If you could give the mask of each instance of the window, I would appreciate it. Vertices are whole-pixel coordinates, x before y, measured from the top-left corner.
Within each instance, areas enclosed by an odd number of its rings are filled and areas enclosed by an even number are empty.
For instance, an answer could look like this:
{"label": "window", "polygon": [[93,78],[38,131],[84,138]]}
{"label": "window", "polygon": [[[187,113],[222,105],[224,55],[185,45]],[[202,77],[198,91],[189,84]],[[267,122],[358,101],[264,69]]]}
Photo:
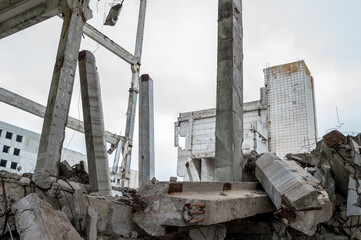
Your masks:
{"label": "window", "polygon": [[13,133],[9,132],[6,132],[6,134],[5,138],[10,139],[11,141]]}
{"label": "window", "polygon": [[3,151],[4,153],[8,153],[10,148],[9,146],[4,145],[3,147]]}
{"label": "window", "polygon": [[0,163],[0,167],[6,167],[7,161],[8,160],[1,159]]}
{"label": "window", "polygon": [[14,148],[14,150],[13,155],[18,156],[19,156],[20,152],[20,149]]}
{"label": "window", "polygon": [[118,177],[117,182],[118,186],[120,183],[120,179]]}
{"label": "window", "polygon": [[0,129],[0,136],[1,138],[2,130],[2,129]]}
{"label": "window", "polygon": [[23,136],[19,135],[18,136],[17,134],[16,141],[21,143],[23,138]]}
{"label": "window", "polygon": [[11,164],[10,168],[12,169],[16,169],[18,164],[19,163],[13,162],[11,162]]}

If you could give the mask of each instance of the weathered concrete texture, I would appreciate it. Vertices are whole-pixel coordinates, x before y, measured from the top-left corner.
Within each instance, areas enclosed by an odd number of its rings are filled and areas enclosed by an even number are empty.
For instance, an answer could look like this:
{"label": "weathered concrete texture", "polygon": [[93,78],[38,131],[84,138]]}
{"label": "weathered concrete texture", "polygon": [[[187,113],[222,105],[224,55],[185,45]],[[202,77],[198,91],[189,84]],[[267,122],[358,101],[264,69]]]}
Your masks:
{"label": "weathered concrete texture", "polygon": [[243,37],[242,20],[242,9],[241,0],[219,0],[218,11],[218,37],[217,82],[216,128],[215,155],[215,181],[238,182],[242,180],[242,167],[244,166],[242,154],[243,130],[243,57],[242,39]]}
{"label": "weathered concrete texture", "polygon": [[[36,193],[40,198],[48,203],[56,210],[61,210],[74,225],[75,229],[84,236],[95,236],[98,238],[104,237],[115,238],[128,237],[132,235],[135,230],[131,215],[132,207],[132,199],[128,192],[122,191],[124,196],[120,197],[100,196],[96,194],[88,195],[88,186],[73,182],[69,182],[47,176],[45,173],[38,176],[32,177],[36,181],[33,185],[28,177],[22,177],[16,174],[12,174],[5,172],[0,172],[0,176],[3,180],[4,187],[0,187],[1,194],[5,193],[7,202],[0,198],[1,214],[6,210],[11,209],[14,203],[20,201],[30,193]],[[13,215],[9,215],[7,219],[11,229],[15,229],[15,223]],[[5,220],[5,216],[0,216],[0,226],[4,226]],[[41,188],[35,184],[40,184]],[[37,239],[35,238],[26,238],[29,239]]]}
{"label": "weathered concrete texture", "polygon": [[88,215],[91,217],[91,221],[88,221],[88,226],[89,230],[94,236],[94,226],[96,226],[96,233],[98,237],[102,236],[123,237],[130,237],[135,229],[134,224],[132,220],[132,208],[130,204],[126,204],[125,201],[118,200],[110,197],[104,197],[88,195],[85,198],[85,202],[90,207],[87,207],[88,211]]}
{"label": "weathered concrete texture", "polygon": [[50,204],[42,200],[35,194],[30,194],[16,203],[12,207],[12,211],[15,215],[15,219],[17,230],[20,236],[20,239],[27,239],[50,240],[77,239],[81,240],[82,238],[69,221],[68,218],[64,212],[58,211],[53,209]]}
{"label": "weathered concrete texture", "polygon": [[201,174],[200,172],[201,177],[201,181],[206,182],[213,182],[214,178],[214,159],[210,158],[202,158],[201,161]]}
{"label": "weathered concrete texture", "polygon": [[59,5],[59,0],[10,0],[12,1],[6,0],[0,2],[0,39],[32,26],[43,21],[48,19],[61,13],[61,9]]}
{"label": "weathered concrete texture", "polygon": [[266,153],[259,158],[256,162],[256,176],[263,186],[277,208],[280,209],[281,215],[286,224],[310,236],[315,233],[318,223],[328,221],[332,216],[333,211],[332,206],[332,202],[329,200],[327,192],[320,186],[320,181],[315,178],[296,163],[291,161],[283,161],[277,157],[274,153]]}
{"label": "weathered concrete texture", "polygon": [[193,161],[192,160],[188,162],[187,161],[186,166],[188,178],[190,182],[200,182],[200,177],[196,168]]}
{"label": "weathered concrete texture", "polygon": [[[65,134],[65,129],[67,122],[75,74],[78,55],[82,34],[82,30],[85,20],[91,18],[91,11],[88,7],[88,1],[84,1],[82,6],[80,2],[68,0],[68,2],[61,0],[62,10],[64,15],[64,19],[53,75],[49,93],[47,106],[43,124],[42,132],[39,147],[38,158],[36,166],[37,171],[44,169],[56,176],[58,175],[58,167],[61,157],[61,151]],[[77,11],[71,10],[76,8]]]}
{"label": "weathered concrete texture", "polygon": [[155,175],[154,143],[154,124],[153,89],[153,80],[147,75],[143,75],[140,77],[139,104],[139,187],[141,187],[150,182],[150,181]]}
{"label": "weathered concrete texture", "polygon": [[275,211],[275,209],[269,198],[265,192],[259,189],[257,183],[208,183],[200,182],[194,183],[190,182],[176,183],[171,183],[164,182],[152,185],[148,185],[141,189],[139,191],[134,199],[133,208],[135,212],[132,219],[151,236],[159,236],[184,230],[188,228],[193,228],[227,222],[232,220],[244,218],[258,214]]}
{"label": "weathered concrete texture", "polygon": [[92,192],[98,192],[103,195],[111,195],[111,190],[108,157],[106,148],[105,137],[104,123],[102,102],[100,85],[94,55],[88,51],[81,51],[79,54],[79,66],[83,112],[85,131],[85,140],[86,144],[90,186]]}

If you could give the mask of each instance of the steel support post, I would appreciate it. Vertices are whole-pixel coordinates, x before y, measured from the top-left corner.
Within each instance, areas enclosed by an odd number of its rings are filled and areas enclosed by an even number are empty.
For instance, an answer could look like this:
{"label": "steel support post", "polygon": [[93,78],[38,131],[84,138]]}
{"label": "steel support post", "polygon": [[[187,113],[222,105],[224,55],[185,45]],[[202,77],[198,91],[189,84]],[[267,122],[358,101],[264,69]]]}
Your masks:
{"label": "steel support post", "polygon": [[236,182],[241,181],[242,177],[243,158],[242,153],[243,131],[243,58],[242,39],[243,35],[242,24],[242,4],[241,0],[219,0],[218,12],[218,48],[217,71],[217,96],[216,119],[216,134],[215,171],[215,181]]}
{"label": "steel support post", "polygon": [[90,51],[81,51],[79,54],[79,68],[82,100],[85,135],[89,173],[90,190],[93,192],[98,192],[103,195],[110,195],[111,193],[108,158],[106,148],[103,111],[101,93],[99,80],[99,76],[96,69],[95,57]]}
{"label": "steel support post", "polygon": [[154,122],[153,87],[153,80],[147,75],[142,75],[140,79],[139,115],[139,170],[139,187],[146,185],[155,175],[154,143]]}
{"label": "steel support post", "polygon": [[70,0],[66,1],[64,0],[60,2],[64,16],[64,18],[53,75],[44,120],[40,142],[36,167],[36,171],[43,170],[53,175],[58,176],[58,165],[60,161],[62,147],[65,135],[65,129],[67,122],[72,93],[78,55],[83,29],[84,22],[91,17],[91,10],[88,8],[86,0],[82,5],[80,1]]}
{"label": "steel support post", "polygon": [[[137,99],[137,95],[139,91],[139,78],[140,66],[142,50],[144,31],[145,20],[146,6],[147,0],[140,0],[139,14],[137,32],[135,50],[134,56],[139,60],[138,64],[131,65],[132,77],[131,86],[129,90],[129,97],[127,115],[125,136],[126,138],[122,145],[122,155],[123,155],[121,167],[122,179],[122,186],[127,186],[129,180],[131,160],[132,149],[133,143],[132,144],[133,138],[136,109]],[[114,163],[118,163],[119,159],[115,159]]]}

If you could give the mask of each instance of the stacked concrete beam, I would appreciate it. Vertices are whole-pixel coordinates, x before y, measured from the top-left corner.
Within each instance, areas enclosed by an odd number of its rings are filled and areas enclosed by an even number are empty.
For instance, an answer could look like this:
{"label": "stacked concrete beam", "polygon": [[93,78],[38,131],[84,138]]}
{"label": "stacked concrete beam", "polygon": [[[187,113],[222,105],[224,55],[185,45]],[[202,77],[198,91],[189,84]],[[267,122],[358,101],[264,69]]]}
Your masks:
{"label": "stacked concrete beam", "polygon": [[218,29],[218,44],[217,77],[217,96],[216,119],[216,140],[215,144],[216,148],[215,157],[215,181],[239,182],[242,178],[243,159],[242,154],[243,130],[243,57],[242,39],[243,35],[242,22],[242,7],[241,0],[219,0]]}
{"label": "stacked concrete beam", "polygon": [[96,69],[95,58],[91,52],[87,51],[83,51],[79,53],[79,67],[81,86],[81,90],[83,109],[83,113],[85,132],[85,137],[86,143],[90,186],[92,192],[98,192],[104,195],[110,195],[111,193],[108,158],[106,148],[104,124],[102,103],[100,86],[98,74]]}
{"label": "stacked concrete beam", "polygon": [[283,161],[273,153],[266,153],[259,158],[256,162],[256,176],[268,194],[277,209],[280,209],[283,222],[287,225],[310,236],[315,233],[318,223],[328,221],[332,216],[333,211],[332,207],[332,203],[329,199],[327,194],[320,185],[320,181],[315,178],[296,163],[292,161]]}
{"label": "stacked concrete beam", "polygon": [[58,167],[61,157],[61,151],[64,139],[72,93],[78,55],[83,30],[84,21],[91,18],[91,11],[88,7],[88,1],[84,1],[83,5],[78,1],[69,0],[61,2],[64,18],[53,75],[49,93],[47,106],[44,119],[39,147],[38,158],[36,167],[36,171],[44,170],[56,176],[58,175]]}
{"label": "stacked concrete beam", "polygon": [[141,78],[139,95],[140,93],[139,104],[139,187],[141,187],[150,182],[150,181],[155,175],[154,143],[154,117],[153,94],[153,80],[147,75],[142,75]]}

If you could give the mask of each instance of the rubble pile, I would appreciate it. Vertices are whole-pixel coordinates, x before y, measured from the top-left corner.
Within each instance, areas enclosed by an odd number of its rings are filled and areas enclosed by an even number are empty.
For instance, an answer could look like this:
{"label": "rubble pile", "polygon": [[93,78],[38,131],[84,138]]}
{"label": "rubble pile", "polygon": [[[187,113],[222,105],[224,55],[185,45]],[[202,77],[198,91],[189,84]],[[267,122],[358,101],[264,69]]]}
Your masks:
{"label": "rubble pile", "polygon": [[258,154],[254,152],[249,155],[246,171],[248,179],[257,179],[260,183],[252,182],[234,183],[178,182],[174,179],[170,182],[160,182],[155,179],[138,191],[127,188],[116,188],[118,196],[102,196],[96,193],[90,193],[86,164],[81,163],[72,168],[66,161],[60,167],[60,177],[54,177],[43,171],[20,175],[0,171],[0,227],[2,227],[1,239],[87,239],[94,240],[121,239],[250,239],[294,240],[328,239],[344,240],[349,239],[361,239],[361,135],[354,137],[344,135],[334,130],[323,137],[311,153],[297,154],[289,154],[282,160],[272,153]]}

